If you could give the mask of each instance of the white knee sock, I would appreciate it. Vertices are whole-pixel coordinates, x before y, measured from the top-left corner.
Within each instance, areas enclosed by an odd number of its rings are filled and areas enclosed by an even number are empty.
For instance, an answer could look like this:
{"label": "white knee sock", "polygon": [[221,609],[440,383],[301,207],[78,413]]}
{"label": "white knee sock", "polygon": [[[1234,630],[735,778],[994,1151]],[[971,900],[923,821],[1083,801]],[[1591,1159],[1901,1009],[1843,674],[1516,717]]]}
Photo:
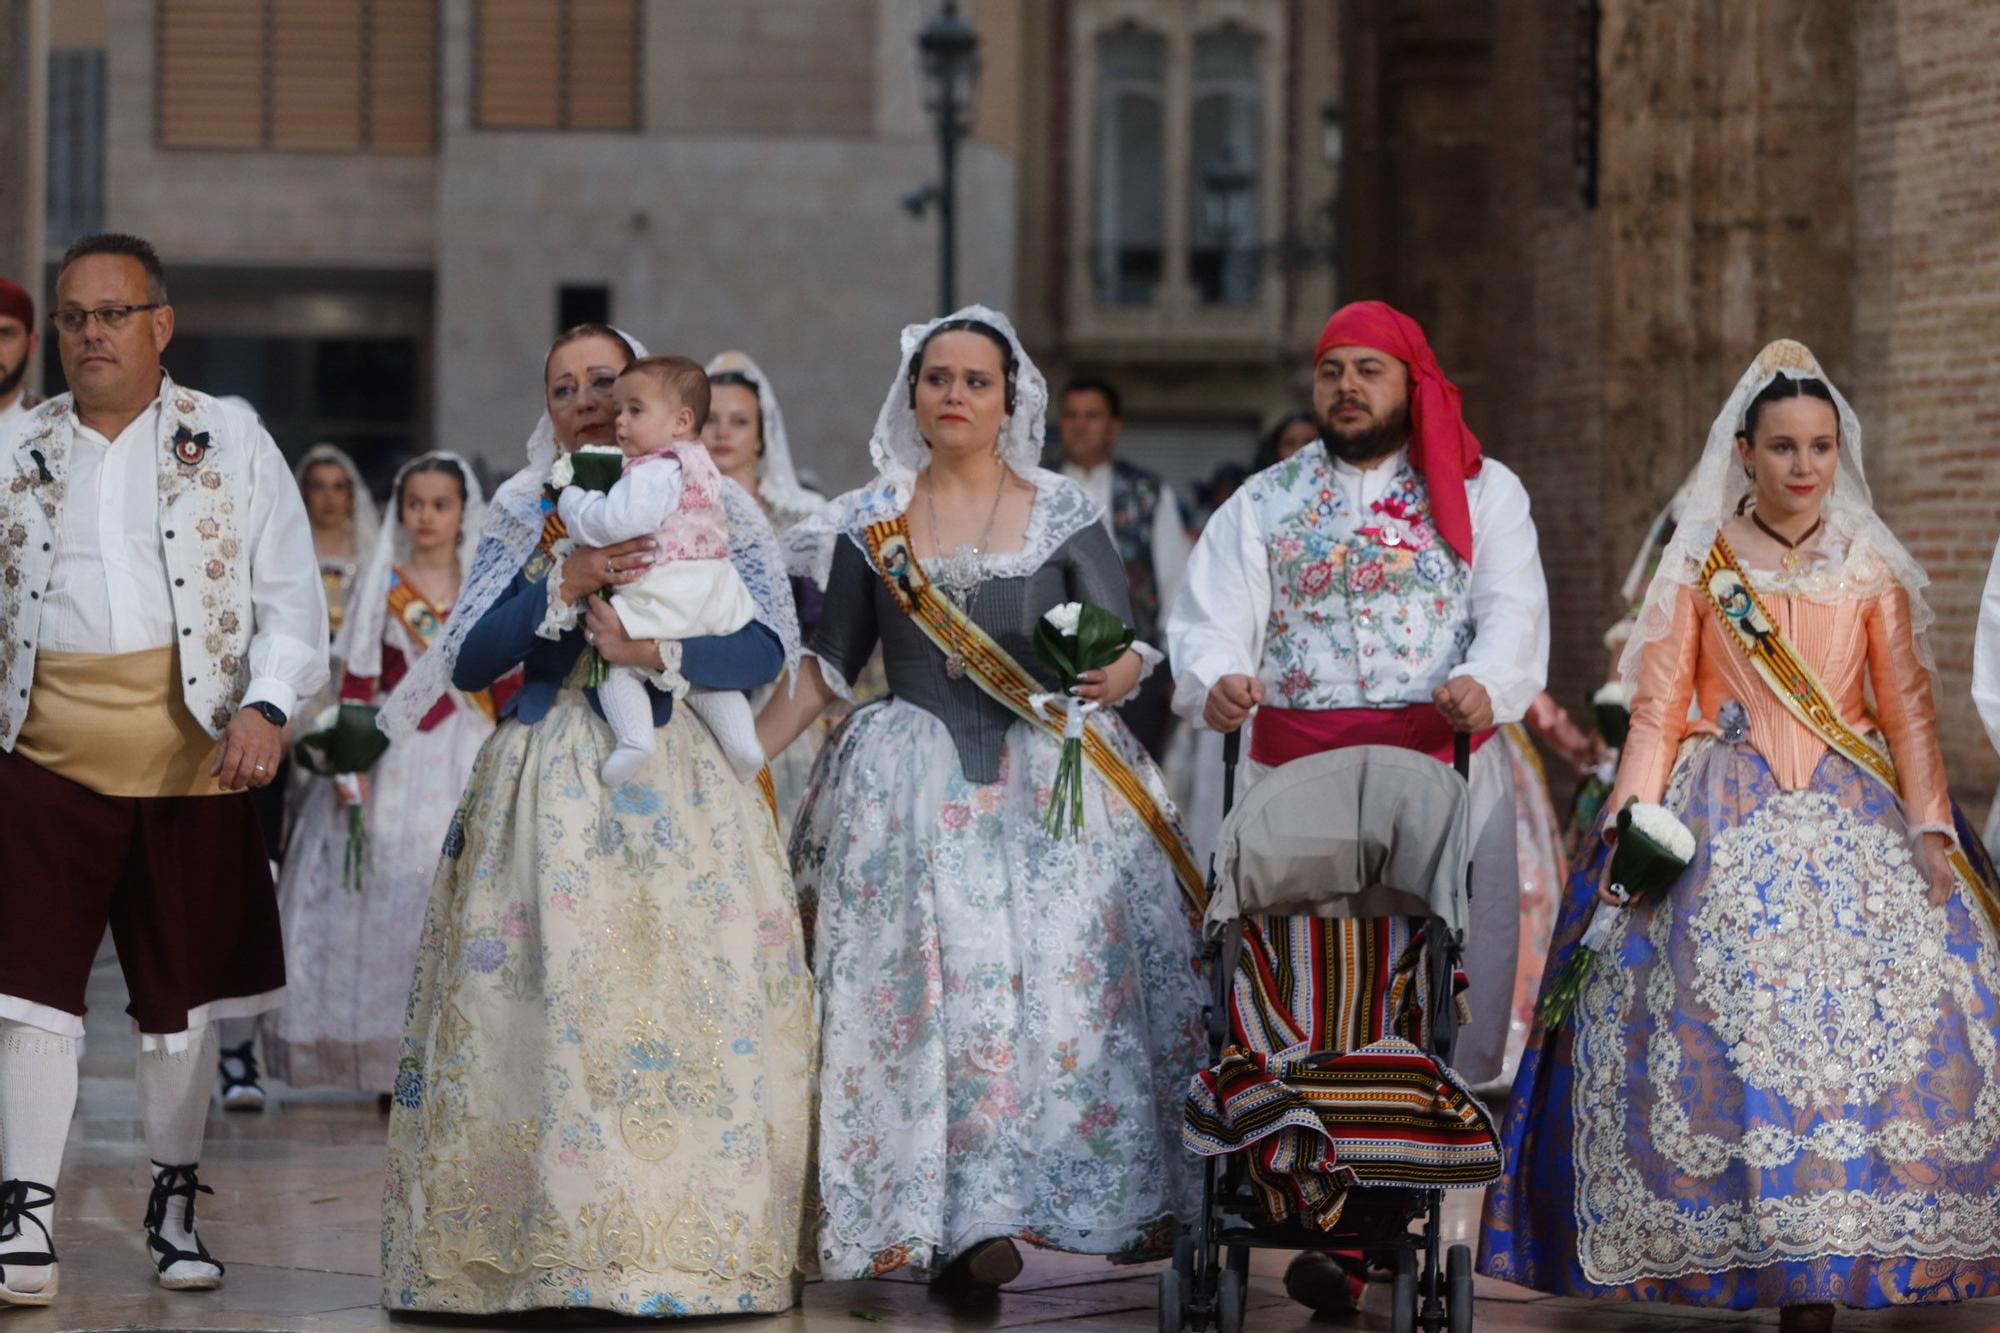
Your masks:
{"label": "white knee sock", "polygon": [[259,1021],[255,1017],[220,1019],[211,1025],[216,1029],[218,1046],[225,1049],[239,1047],[244,1043],[254,1041]]}
{"label": "white knee sock", "polygon": [[[143,1125],[156,1176],[162,1166],[194,1166],[200,1159],[209,1104],[209,1071],[215,1062],[215,1028],[206,1024],[193,1034],[186,1049],[172,1053],[163,1048],[141,1052],[138,1059],[137,1085]],[[190,1200],[176,1197],[170,1201],[160,1235],[177,1248],[192,1251],[198,1248],[193,1229],[185,1223]],[[184,1259],[170,1266],[160,1277],[168,1282],[221,1276],[219,1266]]]}
{"label": "white knee sock", "polygon": [[599,771],[605,786],[616,788],[630,781],[654,751],[655,743],[651,705],[643,677],[634,669],[620,666],[611,668],[598,690],[599,702],[616,741],[615,749]]}
{"label": "white knee sock", "polygon": [[739,779],[746,782],[754,780],[766,761],[756,733],[755,718],[747,696],[739,691],[711,691],[691,690],[685,701],[713,734]]}
{"label": "white knee sock", "polygon": [[[0,1176],[55,1187],[76,1102],[81,1039],[14,1022],[0,1020]],[[54,1235],[56,1206],[50,1202],[30,1208],[31,1221],[24,1222],[19,1235],[0,1248],[36,1251],[44,1248],[37,1219]],[[51,1270],[46,1266],[7,1265],[0,1272],[6,1286],[17,1293],[37,1293],[46,1286]]]}

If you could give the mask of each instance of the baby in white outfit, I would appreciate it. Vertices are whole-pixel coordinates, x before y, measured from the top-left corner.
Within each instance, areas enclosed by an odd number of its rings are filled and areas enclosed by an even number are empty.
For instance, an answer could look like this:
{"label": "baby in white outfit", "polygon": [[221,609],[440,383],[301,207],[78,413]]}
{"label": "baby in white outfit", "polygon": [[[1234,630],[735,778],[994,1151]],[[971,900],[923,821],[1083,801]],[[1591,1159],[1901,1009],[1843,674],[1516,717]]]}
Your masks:
{"label": "baby in white outfit", "polygon": [[656,536],[659,561],[636,581],[613,590],[611,601],[628,636],[660,642],[664,671],[656,675],[623,666],[611,667],[597,694],[617,744],[599,772],[608,787],[622,786],[635,776],[655,748],[653,715],[645,684],[648,679],[686,702],[714,734],[739,778],[750,781],[765,764],[747,695],[740,692],[695,690],[678,672],[681,639],[732,634],[755,618],[756,603],[731,561],[719,470],[698,438],[708,413],[708,382],[701,365],[684,357],[648,357],[631,364],[615,382],[616,441],[625,458],[621,479],[606,493],[569,486],[560,495],[557,509],[570,537],[582,546],[601,547],[644,536]]}

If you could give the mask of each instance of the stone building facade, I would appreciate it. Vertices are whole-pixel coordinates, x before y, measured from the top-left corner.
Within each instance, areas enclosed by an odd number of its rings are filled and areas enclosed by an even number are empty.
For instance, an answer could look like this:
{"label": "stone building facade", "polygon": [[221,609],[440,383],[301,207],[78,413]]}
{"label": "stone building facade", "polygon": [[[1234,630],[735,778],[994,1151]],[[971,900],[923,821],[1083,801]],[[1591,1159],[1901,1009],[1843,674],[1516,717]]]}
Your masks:
{"label": "stone building facade", "polygon": [[1695,460],[1718,405],[1761,343],[1787,335],[1811,344],[1861,415],[1868,472],[1880,510],[1930,572],[1944,752],[1959,796],[1982,809],[2000,773],[1969,702],[1970,648],[1978,596],[2000,526],[2000,170],[2000,105],[1987,72],[2000,57],[2000,7],[1935,0],[1421,0],[1389,7],[1349,0],[1340,30],[1352,131],[1350,288],[1404,303],[1427,322],[1482,441],[1524,474],[1538,513],[1553,602],[1552,688],[1567,705],[1580,706],[1604,669],[1597,636],[1617,613],[1616,589],[1645,527]]}
{"label": "stone building facade", "polygon": [[[63,0],[47,39],[57,79],[95,67],[102,184],[94,209],[49,211],[52,252],[90,225],[135,230],[153,238],[176,275],[177,371],[254,397],[287,448],[330,436],[379,461],[427,445],[458,449],[504,471],[534,418],[539,355],[553,329],[579,315],[605,313],[657,349],[751,351],[778,381],[801,460],[832,488],[857,482],[900,325],[933,313],[937,225],[904,204],[938,169],[914,41],[938,0],[444,0],[391,7],[350,0]],[[1078,371],[1110,375],[1128,388],[1131,451],[1189,479],[1223,456],[1246,458],[1260,425],[1302,399],[1302,351],[1333,290],[1331,236],[1321,224],[1334,189],[1322,111],[1334,92],[1333,6],[1314,0],[965,0],[982,45],[972,136],[960,158],[959,296],[1011,310],[1053,380]],[[1151,276],[1116,293],[1103,285],[1104,256],[1116,248]],[[58,167],[94,147],[57,132]]]}

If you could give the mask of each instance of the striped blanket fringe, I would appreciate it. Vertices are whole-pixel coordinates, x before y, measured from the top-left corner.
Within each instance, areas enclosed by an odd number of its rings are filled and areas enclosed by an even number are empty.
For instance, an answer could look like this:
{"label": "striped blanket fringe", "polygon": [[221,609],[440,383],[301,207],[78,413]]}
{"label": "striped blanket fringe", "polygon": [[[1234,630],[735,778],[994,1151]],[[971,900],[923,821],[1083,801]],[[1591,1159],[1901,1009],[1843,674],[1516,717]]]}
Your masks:
{"label": "striped blanket fringe", "polygon": [[[1295,1216],[1322,1230],[1334,1229],[1352,1186],[1473,1188],[1498,1178],[1502,1158],[1492,1120],[1455,1074],[1413,1043],[1428,1040],[1428,1022],[1417,1001],[1426,933],[1400,918],[1328,919],[1272,917],[1248,919],[1230,1005],[1233,1040],[1219,1065],[1192,1078],[1184,1110],[1183,1143],[1200,1156],[1243,1153],[1248,1173],[1272,1223]],[[1454,972],[1455,990],[1464,986],[1462,970]]]}

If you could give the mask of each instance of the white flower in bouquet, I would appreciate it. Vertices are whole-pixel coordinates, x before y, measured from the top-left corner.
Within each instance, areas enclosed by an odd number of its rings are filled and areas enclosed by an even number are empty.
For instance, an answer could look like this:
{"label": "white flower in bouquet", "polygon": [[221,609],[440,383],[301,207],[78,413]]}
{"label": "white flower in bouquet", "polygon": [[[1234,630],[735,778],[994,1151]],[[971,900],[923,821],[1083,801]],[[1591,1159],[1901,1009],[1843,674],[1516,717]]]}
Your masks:
{"label": "white flower in bouquet", "polygon": [[1082,613],[1082,603],[1074,601],[1054,606],[1042,618],[1065,637],[1076,637]]}
{"label": "white flower in bouquet", "polygon": [[1683,863],[1691,863],[1694,858],[1696,847],[1694,836],[1681,820],[1665,807],[1657,804],[1635,802],[1630,809],[1630,828],[1655,842],[1658,847]]}
{"label": "white flower in bouquet", "polygon": [[548,485],[555,489],[561,489],[570,485],[574,476],[574,466],[568,452],[559,452],[552,464],[548,476]]}
{"label": "white flower in bouquet", "polygon": [[1631,701],[1631,691],[1622,681],[1613,681],[1602,686],[1592,695],[1592,705],[1597,706],[1615,706],[1629,709]]}

